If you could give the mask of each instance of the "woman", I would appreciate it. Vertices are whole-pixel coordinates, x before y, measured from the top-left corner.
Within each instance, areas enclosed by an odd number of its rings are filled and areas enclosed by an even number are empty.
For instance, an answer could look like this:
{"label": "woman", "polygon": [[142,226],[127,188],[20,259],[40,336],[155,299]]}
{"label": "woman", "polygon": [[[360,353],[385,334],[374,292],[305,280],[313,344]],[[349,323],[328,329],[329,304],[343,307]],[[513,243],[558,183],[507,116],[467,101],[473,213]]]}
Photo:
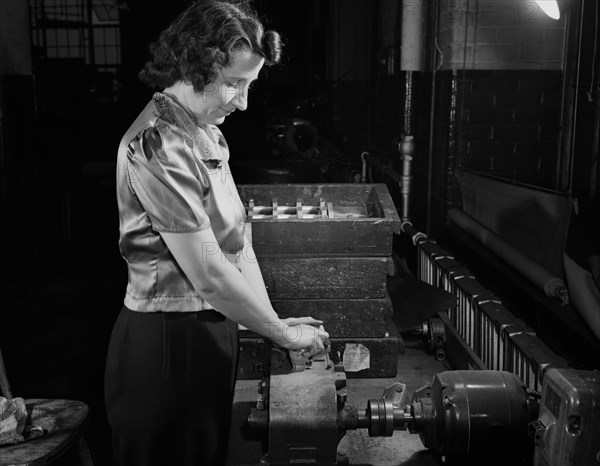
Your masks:
{"label": "woman", "polygon": [[281,320],[273,310],[258,266],[245,233],[245,211],[228,168],[228,145],[218,127],[233,110],[246,110],[249,85],[256,80],[263,66],[278,63],[281,51],[280,36],[274,31],[265,31],[254,13],[245,5],[219,1],[201,1],[186,9],[151,47],[152,58],[140,75],[142,80],[163,92],[157,92],[123,137],[118,152],[117,194],[120,216],[120,250],[128,265],[129,277],[124,306],[116,322],[107,354],[105,394],[108,419],[113,433],[113,448],[119,465],[204,465],[223,464],[236,369],[238,322],[288,349],[305,349],[312,353],[321,351],[327,334],[316,320],[309,318]]}

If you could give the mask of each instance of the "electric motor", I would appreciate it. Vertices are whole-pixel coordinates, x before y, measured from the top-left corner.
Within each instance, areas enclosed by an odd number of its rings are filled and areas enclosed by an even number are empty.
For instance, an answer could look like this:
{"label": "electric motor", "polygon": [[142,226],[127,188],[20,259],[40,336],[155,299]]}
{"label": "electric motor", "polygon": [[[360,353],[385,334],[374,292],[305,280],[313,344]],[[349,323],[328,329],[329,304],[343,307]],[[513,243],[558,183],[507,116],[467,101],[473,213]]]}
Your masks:
{"label": "electric motor", "polygon": [[531,419],[529,396],[523,383],[516,375],[508,372],[507,371],[449,371],[440,373],[434,376],[432,384],[414,393],[411,409],[413,420],[409,425],[410,431],[419,433],[424,445],[440,456],[451,459],[470,460],[484,456],[489,459],[496,455],[525,456],[530,448],[527,433],[528,424]]}

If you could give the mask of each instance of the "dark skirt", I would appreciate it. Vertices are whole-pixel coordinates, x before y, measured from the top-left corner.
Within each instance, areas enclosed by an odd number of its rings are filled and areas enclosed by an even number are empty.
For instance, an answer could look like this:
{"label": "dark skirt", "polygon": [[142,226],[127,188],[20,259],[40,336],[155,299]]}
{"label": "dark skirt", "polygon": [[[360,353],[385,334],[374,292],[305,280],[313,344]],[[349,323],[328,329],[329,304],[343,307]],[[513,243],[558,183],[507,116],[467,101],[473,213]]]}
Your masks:
{"label": "dark skirt", "polygon": [[238,354],[238,332],[236,324],[213,310],[196,312],[162,312],[142,313],[123,308],[115,324],[108,350],[105,377],[105,401],[108,419],[112,432],[113,451],[120,466],[179,466],[222,465],[225,461]]}

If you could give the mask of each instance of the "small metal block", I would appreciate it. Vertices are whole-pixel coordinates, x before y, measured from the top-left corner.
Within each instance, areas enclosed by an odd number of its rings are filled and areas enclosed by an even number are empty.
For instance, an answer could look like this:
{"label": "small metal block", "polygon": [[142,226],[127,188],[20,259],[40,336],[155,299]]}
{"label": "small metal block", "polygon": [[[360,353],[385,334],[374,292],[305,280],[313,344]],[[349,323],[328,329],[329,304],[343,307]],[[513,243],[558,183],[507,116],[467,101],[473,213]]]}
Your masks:
{"label": "small metal block", "polygon": [[248,216],[251,217],[254,215],[254,200],[252,199],[250,199],[248,205]]}

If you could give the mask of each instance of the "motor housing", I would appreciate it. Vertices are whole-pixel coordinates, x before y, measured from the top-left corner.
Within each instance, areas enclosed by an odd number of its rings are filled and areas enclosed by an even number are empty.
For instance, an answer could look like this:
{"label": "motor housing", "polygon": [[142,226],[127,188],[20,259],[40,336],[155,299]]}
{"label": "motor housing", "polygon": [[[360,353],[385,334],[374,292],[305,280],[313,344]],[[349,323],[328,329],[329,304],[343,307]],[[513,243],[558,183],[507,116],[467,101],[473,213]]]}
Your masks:
{"label": "motor housing", "polygon": [[504,455],[508,452],[510,456],[523,457],[530,453],[531,449],[527,434],[528,425],[532,416],[529,396],[523,383],[515,374],[501,371],[463,371],[445,371],[435,375],[431,384],[415,392],[411,408],[412,422],[408,425],[411,432],[418,432],[424,445],[444,459],[466,461],[481,457],[492,458],[497,455]]}

